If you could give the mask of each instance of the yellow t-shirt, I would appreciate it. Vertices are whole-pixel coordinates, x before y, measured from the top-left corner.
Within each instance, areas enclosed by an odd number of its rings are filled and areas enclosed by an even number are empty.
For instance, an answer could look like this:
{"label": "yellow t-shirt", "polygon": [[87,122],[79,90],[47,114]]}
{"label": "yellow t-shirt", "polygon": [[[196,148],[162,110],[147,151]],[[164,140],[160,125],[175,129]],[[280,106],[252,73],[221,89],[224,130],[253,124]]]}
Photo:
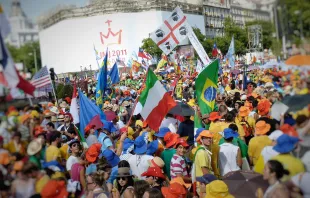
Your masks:
{"label": "yellow t-shirt", "polygon": [[40,194],[42,190],[45,185],[50,179],[48,175],[44,175],[44,176],[40,178],[40,179],[35,182],[35,187],[36,193]]}
{"label": "yellow t-shirt", "polygon": [[205,167],[212,172],[211,159],[211,155],[208,153],[211,152],[206,150],[200,149],[196,154],[194,164],[195,162],[195,171],[196,177],[198,177],[203,176],[202,167]]}
{"label": "yellow t-shirt", "polygon": [[290,179],[291,177],[296,175],[299,173],[305,172],[305,168],[303,162],[299,159],[295,157],[290,154],[280,154],[272,158],[272,160],[276,160],[280,162],[281,162],[285,169],[289,171],[289,176],[282,179],[282,181],[286,181]]}
{"label": "yellow t-shirt", "polygon": [[[245,119],[249,125],[254,131],[255,128],[255,119],[252,117],[245,117]],[[240,125],[242,127],[240,123],[242,119],[242,117],[238,116],[235,118],[235,123]],[[238,129],[239,131],[239,126]]]}
{"label": "yellow t-shirt", "polygon": [[69,157],[70,156],[68,152],[68,146],[69,148],[68,144],[63,144],[59,150],[60,150],[61,155],[62,159],[66,159],[66,161]]}
{"label": "yellow t-shirt", "polygon": [[263,155],[260,155],[257,161],[256,162],[255,166],[254,166],[253,170],[258,173],[263,174],[265,164],[264,163],[265,160],[264,159]]}
{"label": "yellow t-shirt", "polygon": [[224,124],[225,125],[227,124],[224,122],[218,121],[220,122],[211,122],[209,129],[210,132],[214,133],[213,141],[213,145],[214,144],[218,145],[219,142],[222,137],[219,133],[219,132],[223,132],[222,127],[223,129]]}
{"label": "yellow t-shirt", "polygon": [[46,150],[46,162],[51,162],[49,161],[58,160],[56,161],[61,162],[61,153],[59,149],[60,148],[55,147],[57,146],[50,145]]}
{"label": "yellow t-shirt", "polygon": [[[235,123],[238,128],[238,133],[240,137],[244,137],[245,135],[244,129],[243,128],[239,123]],[[222,131],[224,131],[224,129],[228,128],[231,123],[232,125],[232,122],[230,123],[225,122],[222,126]]]}
{"label": "yellow t-shirt", "polygon": [[269,146],[273,143],[272,142],[268,136],[262,135],[264,136],[257,136],[252,138],[249,143],[248,148],[248,153],[249,157],[253,159],[253,165],[255,165],[260,156],[261,152],[265,146]]}

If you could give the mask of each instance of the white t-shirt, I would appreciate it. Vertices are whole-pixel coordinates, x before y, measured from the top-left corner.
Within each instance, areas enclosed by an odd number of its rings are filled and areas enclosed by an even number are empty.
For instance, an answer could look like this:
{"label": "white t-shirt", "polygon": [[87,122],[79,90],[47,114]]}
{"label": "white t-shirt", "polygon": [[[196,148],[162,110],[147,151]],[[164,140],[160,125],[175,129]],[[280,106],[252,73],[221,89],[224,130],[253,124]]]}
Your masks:
{"label": "white t-shirt", "polygon": [[301,190],[303,193],[303,197],[306,198],[310,198],[310,190],[309,186],[310,180],[310,173],[308,172],[303,172],[305,173],[300,173],[292,177],[291,180],[294,184],[296,186],[301,189]]}
{"label": "white t-shirt", "polygon": [[145,178],[140,175],[145,172],[146,172],[149,167],[148,160],[151,160],[155,157],[148,155],[132,155],[127,161],[129,162],[131,170],[133,175],[136,175],[139,179],[143,179]]}
{"label": "white t-shirt", "polygon": [[169,117],[167,118],[165,118],[162,122],[160,128],[164,127],[168,127],[169,128],[171,132],[176,133],[177,131],[177,127],[175,127],[179,125],[177,124],[179,124],[177,119]]}
{"label": "white t-shirt", "polygon": [[262,157],[263,155],[264,160],[264,164],[265,164],[272,158],[280,154],[272,148],[274,147],[272,146],[266,146],[266,148],[265,146],[261,152]]}
{"label": "white t-shirt", "polygon": [[78,158],[74,156],[71,155],[67,160],[66,163],[66,167],[67,171],[70,171],[73,164],[78,163]]}
{"label": "white t-shirt", "polygon": [[228,173],[234,171],[240,170],[240,168],[237,164],[237,159],[238,151],[239,147],[234,145],[230,143],[224,143],[220,145],[219,157],[220,161],[220,165],[221,175],[223,176]]}

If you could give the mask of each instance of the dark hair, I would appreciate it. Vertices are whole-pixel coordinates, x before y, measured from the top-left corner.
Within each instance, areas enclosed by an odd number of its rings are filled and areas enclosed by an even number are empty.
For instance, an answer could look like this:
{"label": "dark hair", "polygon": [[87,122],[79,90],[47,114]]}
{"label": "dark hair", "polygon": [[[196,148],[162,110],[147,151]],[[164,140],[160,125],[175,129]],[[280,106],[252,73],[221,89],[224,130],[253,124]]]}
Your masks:
{"label": "dark hair", "polygon": [[236,124],[233,123],[229,125],[229,128],[237,132],[238,132],[238,128]]}
{"label": "dark hair", "polygon": [[228,139],[224,138],[226,142],[232,142],[233,141],[233,137],[229,137],[231,138],[226,138]]}
{"label": "dark hair", "polygon": [[26,175],[29,174],[33,173],[33,172],[41,170],[38,168],[38,166],[31,162],[27,162],[23,167],[22,169],[22,173]]}
{"label": "dark hair", "polygon": [[299,115],[298,117],[297,115],[296,121],[297,125],[299,125],[305,122],[308,118],[307,116],[303,115]]}
{"label": "dark hair", "polygon": [[230,112],[226,112],[228,113],[225,115],[225,121],[228,122],[234,122],[234,114]]}
{"label": "dark hair", "polygon": [[50,122],[49,122],[45,125],[47,125],[53,128],[54,130],[55,128],[55,127],[54,123]]}
{"label": "dark hair", "polygon": [[269,160],[267,163],[267,164],[269,168],[271,173],[275,173],[278,180],[282,178],[284,174],[285,175],[289,175],[289,171],[285,169],[284,168],[283,166],[279,161],[275,160]]}
{"label": "dark hair", "polygon": [[107,171],[107,169],[111,169],[112,168],[110,164],[108,163],[107,159],[103,156],[98,160],[98,164],[96,165],[97,169],[97,171],[101,170],[103,171]]}
{"label": "dark hair", "polygon": [[149,188],[149,185],[147,181],[143,180],[138,180],[140,181],[136,181],[134,185],[134,193],[136,198],[142,198],[144,193],[146,190],[147,189]]}
{"label": "dark hair", "polygon": [[158,189],[154,188],[149,188],[144,191],[149,193],[149,198],[163,198],[162,192]]}
{"label": "dark hair", "polygon": [[54,142],[57,138],[61,138],[61,133],[58,131],[53,131],[51,136],[50,139],[50,143]]}
{"label": "dark hair", "polygon": [[130,167],[130,163],[129,165],[128,161],[124,160],[121,160],[118,164],[118,168],[125,167],[131,168]]}
{"label": "dark hair", "polygon": [[121,196],[127,188],[127,187],[132,186],[134,186],[134,181],[132,176],[127,176],[129,177],[125,177],[128,178],[127,184],[123,187],[120,185],[118,181],[117,182],[117,188],[120,193]]}
{"label": "dark hair", "polygon": [[219,112],[222,113],[226,111],[227,109],[228,108],[224,105],[220,105],[219,108]]}

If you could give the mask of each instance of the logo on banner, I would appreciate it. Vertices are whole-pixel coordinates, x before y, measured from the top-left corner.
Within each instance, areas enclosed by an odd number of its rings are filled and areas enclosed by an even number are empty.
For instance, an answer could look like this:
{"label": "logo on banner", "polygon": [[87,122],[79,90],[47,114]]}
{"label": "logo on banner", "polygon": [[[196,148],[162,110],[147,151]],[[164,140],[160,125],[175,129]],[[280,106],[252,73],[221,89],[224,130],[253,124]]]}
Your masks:
{"label": "logo on banner", "polygon": [[111,25],[112,20],[106,20],[108,21],[104,22],[108,24],[108,33],[106,35],[101,32],[100,33],[101,42],[104,46],[106,44],[107,46],[117,44],[121,44],[122,38],[122,29],[121,29],[117,32],[116,33],[112,32],[110,25]]}

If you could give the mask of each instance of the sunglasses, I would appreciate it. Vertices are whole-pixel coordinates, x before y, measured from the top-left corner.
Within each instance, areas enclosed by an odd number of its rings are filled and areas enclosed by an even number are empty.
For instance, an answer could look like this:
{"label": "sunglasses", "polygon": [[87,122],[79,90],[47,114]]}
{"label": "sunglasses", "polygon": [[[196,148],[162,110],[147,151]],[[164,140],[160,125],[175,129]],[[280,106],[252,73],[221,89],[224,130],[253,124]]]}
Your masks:
{"label": "sunglasses", "polygon": [[117,179],[117,180],[121,180],[126,181],[127,178],[125,177],[120,177],[118,178]]}
{"label": "sunglasses", "polygon": [[74,145],[73,143],[71,147],[78,147],[78,144],[76,142]]}

